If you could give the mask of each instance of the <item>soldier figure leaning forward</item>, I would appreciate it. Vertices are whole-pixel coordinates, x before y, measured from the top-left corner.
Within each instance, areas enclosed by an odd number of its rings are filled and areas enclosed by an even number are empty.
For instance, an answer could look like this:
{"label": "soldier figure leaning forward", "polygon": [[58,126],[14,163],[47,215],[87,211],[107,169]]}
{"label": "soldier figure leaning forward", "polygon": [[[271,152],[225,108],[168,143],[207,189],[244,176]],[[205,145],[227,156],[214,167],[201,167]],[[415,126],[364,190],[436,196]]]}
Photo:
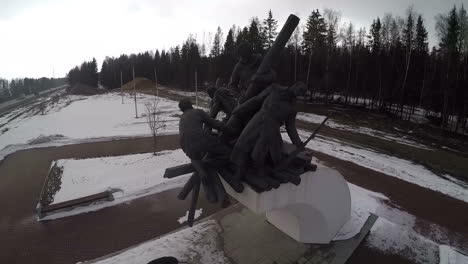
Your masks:
{"label": "soldier figure leaning forward", "polygon": [[286,130],[293,144],[299,147],[303,144],[299,136],[295,124],[295,120],[297,112],[296,107],[296,97],[304,94],[306,90],[305,84],[299,82],[290,87],[285,87],[275,83],[271,85],[256,96],[253,97],[236,109],[233,114],[242,116],[245,112],[250,112],[254,109],[259,109],[246,125],[239,137],[231,153],[231,161],[237,165],[236,180],[244,176],[250,160],[253,161],[253,165],[257,168],[259,177],[265,176],[265,167],[267,164],[273,168],[280,162],[283,142],[280,131],[280,127],[285,124]]}
{"label": "soldier figure leaning forward", "polygon": [[189,99],[184,99],[179,102],[179,108],[183,113],[180,119],[179,125],[180,145],[185,154],[192,160],[200,161],[206,153],[218,158],[227,157],[231,149],[221,142],[217,137],[212,135],[204,130],[204,126],[216,129],[220,131],[223,130],[223,124],[220,122],[210,117],[207,113],[200,109],[193,109],[192,104]]}

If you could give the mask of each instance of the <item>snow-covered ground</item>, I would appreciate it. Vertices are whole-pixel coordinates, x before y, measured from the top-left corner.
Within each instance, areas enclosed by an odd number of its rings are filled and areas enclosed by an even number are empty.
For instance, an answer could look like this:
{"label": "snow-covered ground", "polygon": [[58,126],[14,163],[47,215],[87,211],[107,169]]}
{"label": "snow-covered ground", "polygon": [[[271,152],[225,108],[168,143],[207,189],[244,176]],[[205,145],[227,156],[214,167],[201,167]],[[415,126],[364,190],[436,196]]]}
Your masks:
{"label": "snow-covered ground", "polygon": [[[433,173],[421,165],[416,164],[410,161],[391,156],[358,146],[351,145],[338,140],[322,136],[318,136],[313,140],[308,143],[307,147],[314,150],[330,155],[339,159],[349,161],[359,165],[400,179],[447,195],[468,203],[468,184],[452,177],[448,175],[439,176]],[[304,139],[308,137],[311,132],[303,131],[299,131],[302,138]],[[285,140],[289,140],[289,137],[285,134],[282,135]]]}
{"label": "snow-covered ground", "polygon": [[[341,240],[351,238],[358,233],[371,213],[378,215],[379,217],[371,230],[368,238],[365,243],[370,247],[389,254],[399,255],[416,263],[437,263],[440,255],[440,263],[467,263],[465,262],[455,262],[452,260],[465,260],[468,258],[451,247],[443,244],[433,239],[440,239],[442,230],[439,226],[433,225],[431,232],[427,236],[423,236],[417,231],[417,219],[412,215],[397,210],[388,206],[386,202],[391,201],[385,195],[369,191],[358,186],[348,183],[350,189],[352,210],[350,219],[342,228],[333,240]],[[443,241],[459,248],[463,246],[457,239],[449,238]]]}
{"label": "snow-covered ground", "polygon": [[108,258],[96,262],[96,264],[104,264],[108,263],[117,264],[145,264],[155,259],[170,256],[177,258],[182,263],[206,263],[215,264],[230,263],[222,250],[222,246],[220,243],[219,234],[222,228],[213,220],[209,220],[195,225],[191,228],[187,228],[141,244]]}
{"label": "snow-covered ground", "polygon": [[75,208],[70,211],[62,212],[43,218],[43,220],[49,220],[97,210],[132,200],[141,197],[182,186],[188,180],[188,175],[170,179],[163,178],[164,172],[166,168],[183,164],[190,161],[179,148],[178,150],[158,152],[156,156],[151,153],[77,160],[71,159],[65,159],[56,161],[56,165],[63,167],[63,171],[60,188],[53,198],[53,204],[78,198],[102,192],[111,189],[115,189],[119,191],[114,192],[114,201],[99,202],[85,207],[79,207]]}
{"label": "snow-covered ground", "polygon": [[[407,136],[394,133],[393,134],[381,131],[366,127],[358,126],[352,127],[354,126],[345,125],[329,119],[325,125],[331,128],[349,132],[363,134],[402,144],[420,148],[428,150],[433,150],[429,147],[407,138]],[[325,118],[325,116],[309,113],[299,112],[296,119],[306,122],[317,124],[321,123]]]}
{"label": "snow-covered ground", "polygon": [[[85,141],[91,141],[101,138],[113,138],[147,136],[151,133],[145,117],[145,104],[153,101],[155,97],[151,95],[138,94],[137,98],[138,118],[135,118],[135,109],[133,98],[127,95],[123,105],[120,95],[113,93],[104,94],[86,97],[82,96],[70,96],[61,98],[57,104],[47,110],[44,115],[40,114],[29,116],[22,116],[8,122],[9,117],[24,110],[23,106],[6,116],[0,117],[0,124],[4,124],[3,129],[7,128],[6,132],[0,133],[0,161],[4,156],[21,149],[42,146],[78,143]],[[160,134],[178,133],[178,116],[180,112],[175,101],[159,98],[158,110],[165,125]]]}
{"label": "snow-covered ground", "polygon": [[[175,90],[163,87],[162,86],[161,90],[164,90],[172,94],[180,95],[181,96],[188,97],[194,99],[197,97],[202,100],[207,101],[211,100],[207,93],[203,91],[193,92],[183,91]],[[195,101],[194,102],[195,104]]]}
{"label": "snow-covered ground", "polygon": [[351,196],[351,215],[350,219],[340,230],[333,240],[343,240],[348,239],[354,236],[359,233],[362,227],[371,213],[376,214],[379,208],[383,206],[382,202],[389,199],[385,195],[367,190],[353,184],[349,183],[348,184]]}

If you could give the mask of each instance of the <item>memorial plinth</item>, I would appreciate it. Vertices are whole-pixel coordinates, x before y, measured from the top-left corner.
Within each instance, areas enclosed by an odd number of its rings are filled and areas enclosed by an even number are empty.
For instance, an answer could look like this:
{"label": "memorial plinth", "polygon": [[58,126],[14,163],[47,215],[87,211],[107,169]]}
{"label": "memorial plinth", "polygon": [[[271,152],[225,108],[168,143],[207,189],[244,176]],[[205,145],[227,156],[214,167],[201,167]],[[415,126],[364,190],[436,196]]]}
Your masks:
{"label": "memorial plinth", "polygon": [[301,175],[301,183],[297,186],[291,183],[283,184],[277,189],[260,193],[255,192],[250,186],[246,185],[242,193],[238,193],[233,190],[230,185],[223,181],[223,184],[227,192],[235,199],[255,213],[260,214],[265,214],[268,221],[276,227],[297,241],[304,243],[309,243],[326,244],[330,242],[345,223],[349,220],[351,212],[351,200],[349,188],[346,182],[340,173],[333,169],[327,167],[319,166],[315,172],[307,172]]}

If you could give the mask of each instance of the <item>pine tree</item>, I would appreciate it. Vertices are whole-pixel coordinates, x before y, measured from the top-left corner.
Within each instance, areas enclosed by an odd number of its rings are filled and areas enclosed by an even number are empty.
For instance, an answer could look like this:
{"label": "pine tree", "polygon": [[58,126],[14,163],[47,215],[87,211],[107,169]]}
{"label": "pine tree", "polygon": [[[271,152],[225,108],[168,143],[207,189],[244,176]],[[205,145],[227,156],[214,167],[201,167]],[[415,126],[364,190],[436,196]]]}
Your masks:
{"label": "pine tree", "polygon": [[423,20],[421,15],[419,15],[417,20],[416,27],[415,45],[415,49],[418,54],[427,54],[429,50],[428,45],[428,33],[424,25]]}
{"label": "pine tree", "polygon": [[373,21],[370,31],[370,43],[372,51],[374,54],[379,53],[382,47],[381,32],[381,22],[379,17],[377,17],[377,19]]}
{"label": "pine tree", "polygon": [[264,37],[262,36],[262,32],[261,28],[260,23],[257,17],[252,17],[250,25],[248,31],[248,42],[252,47],[253,52],[256,53],[263,53],[264,49],[262,48],[266,45],[264,45]]}
{"label": "pine tree", "polygon": [[458,16],[460,32],[459,43],[459,48],[460,52],[466,56],[468,56],[468,18],[466,10],[465,10],[463,5],[462,5],[459,11]]}
{"label": "pine tree", "polygon": [[222,52],[222,31],[220,27],[218,26],[217,30],[214,37],[213,44],[210,54],[211,57],[218,57]]}
{"label": "pine tree", "polygon": [[249,29],[246,27],[244,27],[238,34],[236,40],[236,46],[238,47],[240,44],[245,43],[249,43]]}
{"label": "pine tree", "polygon": [[453,7],[445,21],[445,28],[446,32],[444,32],[441,38],[440,47],[447,52],[451,52],[451,53],[459,51],[458,50],[459,39],[460,33],[460,24],[459,24],[457,12],[456,7]]}
{"label": "pine tree", "polygon": [[233,29],[230,29],[226,38],[226,40],[224,44],[224,48],[223,53],[228,55],[232,55],[232,57],[235,53],[235,43],[233,34]]}
{"label": "pine tree", "polygon": [[278,25],[276,20],[274,19],[273,18],[271,8],[268,13],[268,18],[263,21],[263,33],[265,40],[265,49],[269,49],[275,40],[278,33],[277,34],[277,29]]}
{"label": "pine tree", "polygon": [[308,53],[313,51],[323,46],[325,42],[326,30],[326,26],[323,18],[320,13],[318,9],[313,11],[308,18],[305,31],[303,33],[303,43],[302,45],[304,52]]}
{"label": "pine tree", "polygon": [[403,36],[403,43],[408,53],[412,50],[414,49],[415,41],[415,36],[414,31],[415,33],[414,15],[412,10],[411,7],[408,11],[408,15],[405,24],[405,26],[402,32]]}

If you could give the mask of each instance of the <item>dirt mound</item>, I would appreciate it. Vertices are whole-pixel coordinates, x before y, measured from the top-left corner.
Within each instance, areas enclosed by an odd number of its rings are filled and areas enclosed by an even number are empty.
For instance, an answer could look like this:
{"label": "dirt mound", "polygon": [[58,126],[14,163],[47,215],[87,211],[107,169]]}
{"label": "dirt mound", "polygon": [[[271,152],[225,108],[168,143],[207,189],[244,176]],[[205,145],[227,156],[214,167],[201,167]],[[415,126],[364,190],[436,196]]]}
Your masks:
{"label": "dirt mound", "polygon": [[96,87],[95,87],[80,83],[78,83],[68,90],[69,94],[76,95],[91,95],[100,94],[104,92],[100,89]]}
{"label": "dirt mound", "polygon": [[133,80],[123,85],[123,90],[133,90],[134,88],[134,83],[137,90],[144,90],[155,89],[155,83],[148,79],[143,77],[138,77]]}

